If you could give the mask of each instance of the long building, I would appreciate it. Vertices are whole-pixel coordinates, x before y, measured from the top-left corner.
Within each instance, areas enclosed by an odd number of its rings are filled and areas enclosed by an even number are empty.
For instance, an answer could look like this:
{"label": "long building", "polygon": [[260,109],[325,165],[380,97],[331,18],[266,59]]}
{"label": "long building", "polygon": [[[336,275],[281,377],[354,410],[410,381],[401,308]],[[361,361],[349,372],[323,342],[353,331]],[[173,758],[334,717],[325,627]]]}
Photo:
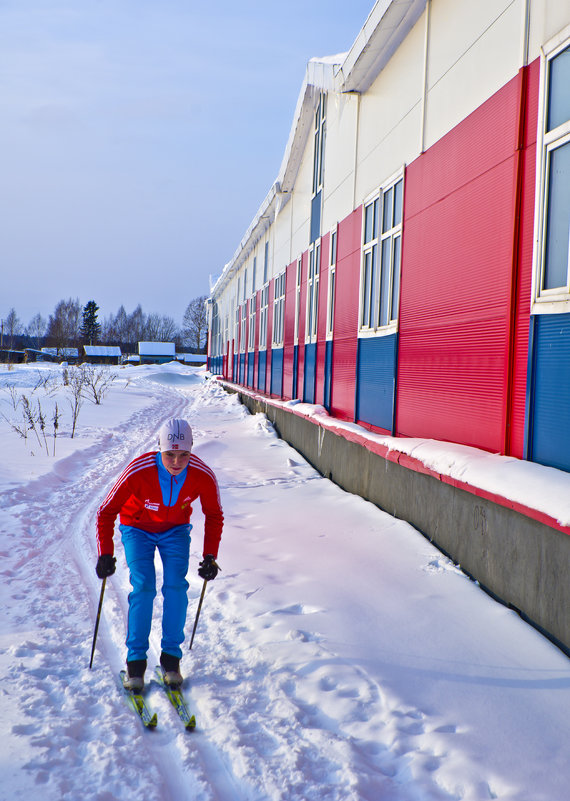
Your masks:
{"label": "long building", "polygon": [[570,294],[569,261],[570,180],[570,0],[378,0],[347,54],[308,62],[279,175],[211,292],[209,367],[215,374],[271,397],[323,404],[332,416],[384,433],[450,441],[570,470]]}
{"label": "long building", "polygon": [[211,293],[208,367],[254,411],[264,411],[280,433],[325,475],[417,527],[492,594],[509,604],[570,653],[570,525],[534,506],[435,471],[405,452],[408,438],[457,444],[534,463],[529,471],[570,470],[570,0],[377,0],[347,54],[309,61],[279,174]]}

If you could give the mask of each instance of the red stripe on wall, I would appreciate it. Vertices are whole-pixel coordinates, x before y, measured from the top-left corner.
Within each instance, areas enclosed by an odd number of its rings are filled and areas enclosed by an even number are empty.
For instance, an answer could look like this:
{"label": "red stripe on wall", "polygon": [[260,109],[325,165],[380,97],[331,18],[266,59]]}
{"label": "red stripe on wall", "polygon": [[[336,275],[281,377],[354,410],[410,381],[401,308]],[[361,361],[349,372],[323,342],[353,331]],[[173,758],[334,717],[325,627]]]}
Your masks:
{"label": "red stripe on wall", "polygon": [[287,267],[286,274],[285,320],[284,325],[284,349],[283,362],[284,366],[283,379],[283,397],[287,399],[292,399],[293,379],[294,332],[295,324],[296,269],[297,262],[295,261]]}
{"label": "red stripe on wall", "polygon": [[304,376],[304,354],[306,315],[307,282],[308,272],[308,251],[305,251],[302,255],[301,287],[300,294],[300,310],[299,314],[298,349],[297,380],[297,398],[303,398]]}
{"label": "red stripe on wall", "polygon": [[360,207],[339,224],[337,238],[336,297],[334,329],[333,365],[333,384],[331,390],[331,414],[341,419],[353,421],[355,414],[355,393],[360,272],[360,261],[362,230],[362,207]]}
{"label": "red stripe on wall", "polygon": [[328,287],[330,234],[327,233],[321,240],[318,309],[317,334],[316,375],[316,380],[315,403],[324,405],[325,362],[326,344],[327,309]]}
{"label": "red stripe on wall", "polygon": [[[514,225],[517,202],[517,152],[520,93],[519,77],[515,78],[407,168],[406,175],[402,267],[397,410],[397,430],[399,434],[449,440],[499,452],[503,449],[507,419],[506,387],[510,344]],[[522,269],[518,299],[524,296],[530,273]],[[519,358],[524,345],[520,336],[525,321],[519,316],[517,320]],[[518,373],[516,391],[513,382],[513,396],[521,391]]]}

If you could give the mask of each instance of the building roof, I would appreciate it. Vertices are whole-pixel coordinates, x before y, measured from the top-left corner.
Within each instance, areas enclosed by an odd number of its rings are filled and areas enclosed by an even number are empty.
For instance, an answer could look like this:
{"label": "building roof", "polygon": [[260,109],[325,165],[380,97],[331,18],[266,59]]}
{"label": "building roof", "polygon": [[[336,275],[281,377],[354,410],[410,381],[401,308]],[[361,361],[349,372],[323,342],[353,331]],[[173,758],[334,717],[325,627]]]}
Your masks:
{"label": "building roof", "polygon": [[84,345],[85,355],[96,357],[117,357],[121,356],[121,348],[118,346]]}
{"label": "building roof", "polygon": [[175,356],[175,343],[169,342],[138,342],[138,349],[139,355],[154,356]]}
{"label": "building roof", "polygon": [[225,266],[223,272],[211,287],[211,296],[219,294],[227,283],[237,271],[273,222],[278,211],[288,203],[292,193],[308,138],[312,131],[313,117],[320,92],[361,93],[366,91],[390,59],[425,9],[427,0],[377,0],[362,28],[348,52],[323,58],[314,58],[309,61],[299,96],[286,148],[278,175],[247,230],[232,258]]}
{"label": "building roof", "polygon": [[62,348],[42,347],[40,351],[49,355],[54,356],[74,358],[78,357],[79,353],[78,348]]}

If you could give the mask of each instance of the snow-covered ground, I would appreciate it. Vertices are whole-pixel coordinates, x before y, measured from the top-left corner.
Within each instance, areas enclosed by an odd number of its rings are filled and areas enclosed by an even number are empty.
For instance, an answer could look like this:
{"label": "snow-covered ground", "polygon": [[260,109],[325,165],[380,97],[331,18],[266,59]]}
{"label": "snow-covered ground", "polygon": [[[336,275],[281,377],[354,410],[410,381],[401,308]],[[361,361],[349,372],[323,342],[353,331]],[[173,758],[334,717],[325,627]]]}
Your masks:
{"label": "snow-covered ground", "polygon": [[[0,800],[58,801],[429,801],[507,799],[514,801],[565,801],[570,783],[570,660],[516,615],[487,596],[417,532],[319,476],[294,450],[278,438],[263,415],[251,415],[201,370],[173,365],[116,369],[117,378],[101,405],[84,401],[72,440],[69,392],[63,385],[60,366],[0,368],[0,608],[0,693],[4,735],[0,752]],[[154,445],[156,428],[168,416],[186,416],[195,430],[195,452],[213,468],[219,479],[226,520],[219,559],[223,572],[208,587],[194,645],[182,661],[188,696],[199,721],[196,733],[186,733],[157,685],[151,681],[147,701],[160,718],[156,732],[145,731],[118,691],[117,672],[123,666],[128,577],[117,537],[118,572],[108,581],[93,670],[87,669],[101,582],[95,576],[94,520],[97,507],[125,463]],[[45,413],[48,453],[31,431],[24,441],[10,423],[22,425],[22,395]],[[192,626],[201,584],[196,572],[202,541],[202,515],[194,509],[188,629]],[[151,669],[159,654],[159,595],[149,657]],[[51,419],[56,400],[62,413],[54,457]]]}

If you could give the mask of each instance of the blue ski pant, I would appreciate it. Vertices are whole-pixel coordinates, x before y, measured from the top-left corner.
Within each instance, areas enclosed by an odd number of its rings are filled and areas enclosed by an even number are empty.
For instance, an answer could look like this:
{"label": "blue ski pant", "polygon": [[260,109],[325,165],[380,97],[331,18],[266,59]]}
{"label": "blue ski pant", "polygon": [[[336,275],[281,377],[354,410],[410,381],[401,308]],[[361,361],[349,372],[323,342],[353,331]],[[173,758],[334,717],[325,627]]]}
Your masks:
{"label": "blue ski pant", "polygon": [[190,533],[191,525],[176,526],[160,534],[155,534],[131,526],[119,525],[132,587],[128,598],[129,606],[126,643],[127,649],[127,661],[146,659],[152,622],[153,605],[156,594],[155,550],[158,550],[163,566],[163,582],[162,586],[163,604],[161,650],[181,659],[188,602],[187,592],[189,585],[186,579],[189,565]]}

